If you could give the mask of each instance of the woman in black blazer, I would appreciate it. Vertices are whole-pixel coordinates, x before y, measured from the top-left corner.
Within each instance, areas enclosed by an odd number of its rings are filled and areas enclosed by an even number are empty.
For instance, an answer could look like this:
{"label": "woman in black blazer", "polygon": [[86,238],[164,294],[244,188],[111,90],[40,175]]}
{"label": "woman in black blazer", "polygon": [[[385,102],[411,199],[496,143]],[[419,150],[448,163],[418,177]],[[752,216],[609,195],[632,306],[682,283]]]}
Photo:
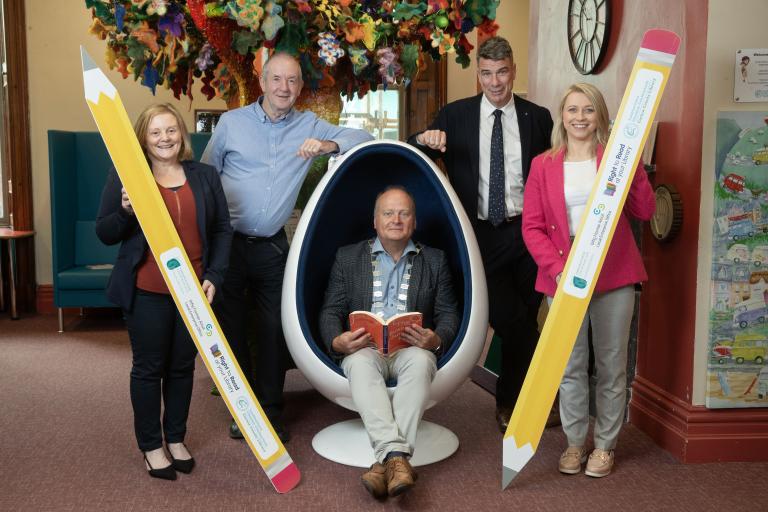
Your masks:
{"label": "woman in black blazer", "polygon": [[[196,349],[164,281],[116,172],[112,168],[103,191],[96,226],[97,236],[107,245],[122,243],[107,288],[107,297],[123,309],[132,346],[133,360],[130,381],[130,392],[134,415],[135,434],[149,474],[154,477],[174,480],[178,471],[189,473],[195,462],[183,442],[192,391]],[[141,113],[134,128],[165,203],[209,302],[221,287],[229,256],[232,234],[226,198],[218,174],[213,167],[193,161],[189,135],[179,112],[171,104],[152,105]],[[163,436],[171,456],[170,462],[163,447]],[[161,424],[161,399],[165,405]]]}

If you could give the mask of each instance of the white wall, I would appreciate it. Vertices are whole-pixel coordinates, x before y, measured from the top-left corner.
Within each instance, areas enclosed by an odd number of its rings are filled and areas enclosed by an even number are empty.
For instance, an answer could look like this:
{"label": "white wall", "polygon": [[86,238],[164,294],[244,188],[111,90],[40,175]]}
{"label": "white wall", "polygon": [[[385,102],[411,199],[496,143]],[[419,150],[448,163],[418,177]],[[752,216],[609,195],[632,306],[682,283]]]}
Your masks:
{"label": "white wall", "polygon": [[715,156],[716,122],[719,110],[753,110],[768,111],[768,103],[737,103],[733,101],[734,60],[736,50],[740,48],[768,48],[768,40],[765,22],[768,18],[768,2],[764,0],[710,0],[708,24],[702,155],[701,203],[700,210],[697,304],[694,362],[693,405],[701,405],[705,403],[710,301],[710,281],[712,258],[713,199]]}

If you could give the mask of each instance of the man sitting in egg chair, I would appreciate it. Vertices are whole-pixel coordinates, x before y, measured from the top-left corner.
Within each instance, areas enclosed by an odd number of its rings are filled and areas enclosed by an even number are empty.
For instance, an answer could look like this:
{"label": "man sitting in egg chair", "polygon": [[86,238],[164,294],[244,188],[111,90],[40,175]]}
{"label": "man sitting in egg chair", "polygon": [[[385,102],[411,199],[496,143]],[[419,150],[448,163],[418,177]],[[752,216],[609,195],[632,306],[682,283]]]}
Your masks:
{"label": "man sitting in egg chair", "polygon": [[[377,461],[361,478],[363,485],[377,499],[399,495],[413,488],[416,475],[408,460],[413,453],[417,430],[430,393],[430,385],[436,371],[436,356],[446,351],[455,336],[460,320],[447,259],[443,251],[410,240],[416,226],[416,205],[410,193],[401,186],[389,186],[377,196],[374,209],[374,227],[378,237],[340,248],[336,254],[320,315],[320,332],[330,354],[338,360],[349,382],[353,401],[362,419]],[[390,401],[386,383],[391,378],[397,379],[397,385]],[[405,324],[396,322],[396,315],[406,320]],[[388,328],[377,327],[387,321],[391,322]],[[412,312],[421,313],[410,316],[403,315]]]}

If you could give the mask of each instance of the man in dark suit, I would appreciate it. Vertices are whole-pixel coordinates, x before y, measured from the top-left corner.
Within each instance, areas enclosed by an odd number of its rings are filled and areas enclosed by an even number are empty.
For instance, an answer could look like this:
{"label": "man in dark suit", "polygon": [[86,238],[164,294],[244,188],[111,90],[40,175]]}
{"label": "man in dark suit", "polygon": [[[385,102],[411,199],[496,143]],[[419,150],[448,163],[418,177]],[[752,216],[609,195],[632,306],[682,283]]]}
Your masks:
{"label": "man in dark suit", "polygon": [[503,340],[501,369],[496,390],[496,418],[503,433],[506,429],[538,340],[537,313],[542,296],[534,290],[536,265],[526,249],[521,234],[521,217],[523,205],[523,190],[533,157],[549,148],[553,123],[549,111],[511,93],[516,70],[509,42],[500,37],[493,37],[484,42],[477,51],[478,77],[483,93],[476,96],[452,102],[443,108],[428,129],[409,138],[409,143],[424,151],[434,159],[442,158],[449,178],[473,225],[484,262],[489,294],[489,323]]}
{"label": "man in dark suit", "polygon": [[[341,360],[341,366],[349,381],[353,400],[366,428],[377,461],[362,477],[362,483],[373,496],[380,499],[401,494],[414,486],[415,474],[408,461],[414,450],[417,429],[429,397],[431,382],[436,370],[436,355],[447,349],[455,337],[459,322],[458,309],[446,256],[442,251],[411,241],[416,222],[415,204],[411,195],[401,187],[388,187],[377,197],[374,210],[374,226],[378,237],[338,249],[319,319],[321,335],[332,356]],[[363,328],[349,331],[348,314],[356,310],[368,311],[385,319],[402,312],[418,311],[423,314],[422,325],[411,324],[402,336],[412,345],[387,356],[371,347],[371,336]],[[398,379],[393,398],[389,399],[386,382],[390,378]]]}

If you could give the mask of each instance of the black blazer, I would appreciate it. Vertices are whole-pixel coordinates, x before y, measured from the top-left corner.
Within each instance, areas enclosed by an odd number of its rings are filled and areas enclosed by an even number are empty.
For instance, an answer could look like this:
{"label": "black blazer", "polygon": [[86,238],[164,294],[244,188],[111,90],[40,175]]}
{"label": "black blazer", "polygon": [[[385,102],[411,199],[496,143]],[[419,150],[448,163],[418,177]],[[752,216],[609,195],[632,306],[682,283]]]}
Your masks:
{"label": "black blazer", "polygon": [[[121,206],[121,194],[122,184],[114,167],[109,173],[102,195],[96,222],[96,233],[100,240],[107,245],[122,243],[106,289],[107,297],[114,303],[127,310],[131,310],[135,291],[137,268],[145,260],[148,244],[135,216],[127,213]],[[216,297],[220,297],[225,272],[228,265],[232,236],[232,231],[227,203],[218,173],[212,166],[192,161],[183,161],[182,165],[195,199],[198,226],[203,246],[203,280],[209,280],[216,288]]]}
{"label": "black blazer", "polygon": [[[331,348],[333,339],[348,329],[348,313],[358,310],[370,311],[372,304],[373,281],[371,255],[369,241],[364,241],[338,249],[331,272],[325,298],[319,317],[320,332],[327,349],[331,355],[338,356]],[[423,326],[435,330],[442,342],[440,353],[445,352],[453,341],[459,326],[458,308],[452,284],[452,279],[445,254],[441,250],[421,245],[421,250],[414,258],[406,304],[408,311],[420,311],[423,315]]]}
{"label": "black blazer", "polygon": [[[476,223],[477,219],[479,174],[479,144],[481,94],[452,102],[441,109],[428,129],[438,129],[446,132],[446,152],[442,153],[418,144],[415,139],[421,132],[415,134],[408,138],[408,143],[429,155],[433,160],[441,158],[445,165],[448,177],[472,223]],[[520,133],[523,182],[527,180],[532,159],[549,148],[553,122],[548,110],[518,96],[513,95]]]}

